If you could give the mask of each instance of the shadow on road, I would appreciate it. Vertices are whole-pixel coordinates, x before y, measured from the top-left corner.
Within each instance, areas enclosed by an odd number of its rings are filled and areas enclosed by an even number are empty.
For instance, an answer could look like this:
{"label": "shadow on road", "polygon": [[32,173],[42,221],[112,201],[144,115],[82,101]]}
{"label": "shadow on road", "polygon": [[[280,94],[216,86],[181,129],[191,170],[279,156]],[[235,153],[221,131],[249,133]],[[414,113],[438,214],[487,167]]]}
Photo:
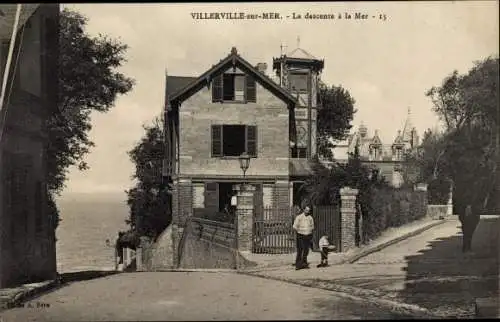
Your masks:
{"label": "shadow on road", "polygon": [[421,250],[419,255],[405,257],[407,262],[405,288],[400,292],[399,296],[404,299],[406,303],[415,304],[430,309],[436,309],[452,316],[458,316],[470,313],[474,306],[474,299],[482,297],[498,297],[499,281],[498,274],[499,254],[498,243],[499,217],[482,218],[473,237],[472,252],[464,255],[461,250],[462,242],[461,233],[447,238],[431,241],[428,249]]}

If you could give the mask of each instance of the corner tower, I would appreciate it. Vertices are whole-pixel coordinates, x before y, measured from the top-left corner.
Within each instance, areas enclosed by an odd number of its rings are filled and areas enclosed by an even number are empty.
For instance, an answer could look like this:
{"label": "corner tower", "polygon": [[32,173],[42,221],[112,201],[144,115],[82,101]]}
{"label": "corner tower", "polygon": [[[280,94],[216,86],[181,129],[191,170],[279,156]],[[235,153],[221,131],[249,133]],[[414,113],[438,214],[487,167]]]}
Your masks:
{"label": "corner tower", "polygon": [[315,57],[300,47],[299,38],[297,44],[297,48],[286,54],[282,53],[279,58],[273,58],[273,67],[279,80],[279,84],[290,92],[293,96],[298,98],[299,104],[295,111],[295,126],[297,133],[295,142],[290,142],[290,154],[291,158],[302,159],[309,159],[316,154],[316,123],[318,103],[317,100],[318,87],[320,79],[320,75],[324,67],[324,60],[320,60]]}

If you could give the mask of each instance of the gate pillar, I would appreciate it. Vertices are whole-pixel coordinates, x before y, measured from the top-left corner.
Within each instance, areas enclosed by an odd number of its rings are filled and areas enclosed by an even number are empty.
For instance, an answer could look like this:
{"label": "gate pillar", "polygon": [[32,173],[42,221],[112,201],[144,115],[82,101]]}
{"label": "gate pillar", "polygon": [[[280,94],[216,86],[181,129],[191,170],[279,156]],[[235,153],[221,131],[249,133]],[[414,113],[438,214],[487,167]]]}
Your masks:
{"label": "gate pillar", "polygon": [[237,228],[237,243],[238,251],[251,252],[252,248],[253,228],[254,195],[255,191],[255,187],[251,185],[242,184],[236,186],[237,195],[237,199],[236,214],[237,218],[236,222]]}
{"label": "gate pillar", "polygon": [[358,193],[358,189],[352,189],[348,187],[345,187],[341,189],[340,188],[341,202],[341,252],[345,252],[352,248],[356,246],[356,198]]}

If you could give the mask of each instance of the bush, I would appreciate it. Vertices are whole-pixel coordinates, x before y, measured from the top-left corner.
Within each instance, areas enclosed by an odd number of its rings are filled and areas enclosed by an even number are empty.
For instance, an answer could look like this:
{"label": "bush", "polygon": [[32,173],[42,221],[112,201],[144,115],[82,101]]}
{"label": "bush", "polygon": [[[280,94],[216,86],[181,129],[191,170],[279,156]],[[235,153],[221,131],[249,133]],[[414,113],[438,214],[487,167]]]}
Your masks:
{"label": "bush", "polygon": [[436,205],[446,205],[448,201],[449,195],[450,185],[450,181],[442,178],[438,178],[431,181],[428,185],[429,200],[429,204]]}
{"label": "bush", "polygon": [[371,198],[359,199],[362,204],[363,220],[363,232],[362,243],[366,243],[376,238],[385,230],[391,227],[398,227],[423,217],[426,213],[426,196],[425,192],[413,191],[410,189],[396,189],[388,187],[372,188],[370,192]]}

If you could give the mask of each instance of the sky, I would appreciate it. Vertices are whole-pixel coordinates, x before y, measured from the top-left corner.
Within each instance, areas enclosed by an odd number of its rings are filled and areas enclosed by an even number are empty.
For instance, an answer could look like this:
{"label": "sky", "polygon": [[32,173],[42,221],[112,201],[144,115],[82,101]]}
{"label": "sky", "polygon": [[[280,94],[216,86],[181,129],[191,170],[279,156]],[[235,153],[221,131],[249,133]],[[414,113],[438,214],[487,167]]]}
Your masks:
{"label": "sky", "polygon": [[[412,121],[420,135],[427,129],[438,125],[438,121],[432,110],[432,103],[424,93],[433,86],[439,86],[444,78],[454,70],[465,73],[473,66],[473,62],[499,53],[499,28],[498,1],[418,1],[412,2],[225,3],[139,4],[70,4],[61,6],[79,11],[88,18],[87,31],[90,35],[102,34],[119,39],[129,46],[126,63],[119,70],[136,81],[136,85],[131,92],[117,100],[114,108],[106,114],[93,114],[90,136],[96,145],[86,158],[91,170],[82,172],[72,167],[64,194],[86,192],[109,193],[122,192],[132,186],[133,165],[127,155],[144,133],[142,126],[150,122],[161,113],[164,102],[165,71],[174,76],[198,76],[229,54],[234,45],[240,55],[251,63],[267,62],[268,74],[272,74],[272,58],[280,56],[280,45],[287,45],[287,51],[294,50],[300,37],[300,47],[326,63],[321,78],[328,85],[340,85],[348,90],[355,100],[356,112],[353,123],[355,128],[363,121],[371,135],[376,128],[384,144],[392,142],[398,130],[402,129],[410,106]],[[233,12],[248,14],[280,13],[282,20],[235,20],[193,19],[192,13]],[[350,14],[353,19],[314,20],[304,19],[306,14]],[[369,20],[354,19],[355,13],[368,14]],[[302,15],[302,19],[292,19],[293,13]]]}

